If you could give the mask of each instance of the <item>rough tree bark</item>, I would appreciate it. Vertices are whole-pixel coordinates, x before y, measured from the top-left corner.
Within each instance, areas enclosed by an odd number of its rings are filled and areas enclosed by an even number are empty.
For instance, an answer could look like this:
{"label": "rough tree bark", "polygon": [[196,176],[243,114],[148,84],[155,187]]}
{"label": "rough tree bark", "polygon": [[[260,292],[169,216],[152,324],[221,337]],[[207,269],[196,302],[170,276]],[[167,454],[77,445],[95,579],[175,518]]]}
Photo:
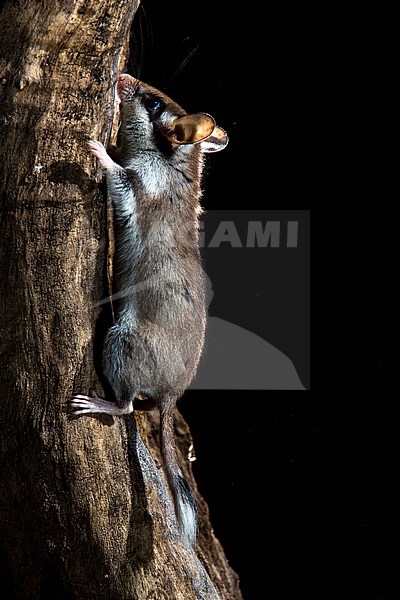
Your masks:
{"label": "rough tree bark", "polygon": [[[66,413],[66,401],[75,392],[96,387],[96,329],[101,331],[97,302],[106,295],[104,280],[106,257],[106,217],[104,189],[99,184],[102,179],[86,149],[90,136],[108,142],[115,108],[114,82],[124,63],[131,22],[137,8],[137,0],[9,0],[0,10],[0,192],[0,358],[0,591],[3,598],[67,598],[148,599],[241,598],[237,580],[211,530],[204,502],[200,499],[200,536],[196,555],[182,545],[176,532],[173,510],[165,490],[158,462],[157,414],[140,414],[123,419],[99,417],[72,419]],[[187,457],[190,435],[181,416],[177,426],[179,446],[187,477],[193,482]]]}

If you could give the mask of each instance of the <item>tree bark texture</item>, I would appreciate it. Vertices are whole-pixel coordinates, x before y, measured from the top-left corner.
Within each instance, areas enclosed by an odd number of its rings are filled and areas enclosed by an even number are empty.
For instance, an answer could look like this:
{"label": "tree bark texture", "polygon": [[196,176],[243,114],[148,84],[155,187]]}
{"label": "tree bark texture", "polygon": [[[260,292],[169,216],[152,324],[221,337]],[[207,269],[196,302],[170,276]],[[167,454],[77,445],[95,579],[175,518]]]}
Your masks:
{"label": "tree bark texture", "polygon": [[[102,326],[98,302],[107,295],[106,270],[106,201],[100,173],[86,148],[89,137],[108,144],[115,111],[114,83],[125,62],[131,22],[138,7],[137,0],[16,0],[6,2],[0,10],[0,192],[0,357],[0,593],[3,598],[81,598],[190,600],[200,598],[240,599],[239,584],[211,530],[204,501],[199,497],[200,531],[196,554],[179,541],[173,509],[160,468],[157,413],[140,413],[121,419],[99,416],[72,418],[66,412],[66,401],[76,392],[86,393],[92,386],[101,391],[95,368]],[[179,451],[187,478],[195,489],[187,456],[191,440],[185,421],[178,415],[177,432]]]}

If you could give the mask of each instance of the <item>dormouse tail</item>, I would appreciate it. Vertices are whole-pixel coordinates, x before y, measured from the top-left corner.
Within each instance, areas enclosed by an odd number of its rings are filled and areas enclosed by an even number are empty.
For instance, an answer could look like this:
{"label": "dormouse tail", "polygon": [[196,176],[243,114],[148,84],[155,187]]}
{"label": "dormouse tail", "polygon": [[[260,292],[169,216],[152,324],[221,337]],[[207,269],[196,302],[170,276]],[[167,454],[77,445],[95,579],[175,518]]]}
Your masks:
{"label": "dormouse tail", "polygon": [[186,481],[180,468],[178,463],[176,451],[174,429],[174,413],[175,399],[170,399],[164,397],[160,403],[160,436],[161,452],[164,464],[164,469],[173,498],[179,527],[182,537],[187,538],[192,546],[196,544],[197,528],[197,504],[194,495]]}

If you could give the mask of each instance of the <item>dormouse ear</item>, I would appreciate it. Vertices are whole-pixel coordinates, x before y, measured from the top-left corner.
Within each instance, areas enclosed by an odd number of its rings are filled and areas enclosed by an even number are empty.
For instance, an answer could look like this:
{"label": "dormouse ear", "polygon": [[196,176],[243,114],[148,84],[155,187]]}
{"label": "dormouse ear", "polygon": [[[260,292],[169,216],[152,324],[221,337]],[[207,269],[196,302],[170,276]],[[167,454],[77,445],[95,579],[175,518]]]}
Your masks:
{"label": "dormouse ear", "polygon": [[229,141],[228,135],[223,129],[219,127],[215,127],[211,135],[205,140],[201,142],[200,146],[203,152],[211,153],[212,152],[217,152],[223,150],[227,145]]}
{"label": "dormouse ear", "polygon": [[167,133],[167,138],[170,142],[181,145],[184,144],[195,144],[201,142],[207,138],[213,133],[215,126],[215,121],[211,116],[205,113],[198,113],[194,114],[188,115],[176,119],[172,124],[171,130]]}

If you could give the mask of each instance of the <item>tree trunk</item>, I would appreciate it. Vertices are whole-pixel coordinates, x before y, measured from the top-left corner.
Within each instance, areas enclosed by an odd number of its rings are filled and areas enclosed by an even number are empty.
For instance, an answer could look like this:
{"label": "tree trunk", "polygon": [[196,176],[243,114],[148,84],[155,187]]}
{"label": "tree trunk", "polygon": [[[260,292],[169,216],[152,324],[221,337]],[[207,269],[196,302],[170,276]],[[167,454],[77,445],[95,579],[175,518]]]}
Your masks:
{"label": "tree trunk", "polygon": [[[13,0],[8,1],[0,11],[0,115],[1,121],[0,176],[0,319],[1,341],[0,451],[1,471],[0,500],[0,589],[3,598],[65,598],[150,599],[241,598],[237,580],[211,530],[204,502],[200,499],[200,532],[197,555],[179,541],[173,510],[158,463],[158,415],[141,413],[122,419],[99,416],[72,418],[66,413],[66,401],[76,392],[87,393],[90,386],[100,388],[94,367],[99,349],[95,334],[105,326],[97,303],[106,295],[106,203],[100,175],[86,149],[89,137],[108,143],[115,110],[114,83],[125,62],[130,27],[138,2],[130,0]],[[194,487],[187,458],[190,436],[182,418],[178,416],[177,432],[183,468]]]}

